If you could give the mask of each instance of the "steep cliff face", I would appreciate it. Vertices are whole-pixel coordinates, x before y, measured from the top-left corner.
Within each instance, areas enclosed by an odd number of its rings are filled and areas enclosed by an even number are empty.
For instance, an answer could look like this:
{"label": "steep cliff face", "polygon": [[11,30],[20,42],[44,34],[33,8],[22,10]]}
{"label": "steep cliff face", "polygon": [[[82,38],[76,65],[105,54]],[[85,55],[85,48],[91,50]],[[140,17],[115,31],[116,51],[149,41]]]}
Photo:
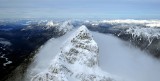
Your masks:
{"label": "steep cliff face", "polygon": [[99,59],[98,58],[98,48],[97,43],[93,40],[92,36],[89,32],[87,28],[85,26],[81,26],[75,33],[75,35],[71,36],[64,44],[61,49],[61,52],[54,58],[49,67],[47,71],[38,74],[33,77],[31,81],[115,81],[109,74],[104,72],[99,68],[98,63]]}

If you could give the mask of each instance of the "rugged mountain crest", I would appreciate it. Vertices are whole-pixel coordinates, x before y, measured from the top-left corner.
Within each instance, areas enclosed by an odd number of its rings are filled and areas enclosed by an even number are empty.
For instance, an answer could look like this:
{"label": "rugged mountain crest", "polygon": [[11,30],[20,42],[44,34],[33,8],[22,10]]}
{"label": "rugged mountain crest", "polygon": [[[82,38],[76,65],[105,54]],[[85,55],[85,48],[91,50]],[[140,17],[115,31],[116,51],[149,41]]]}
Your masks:
{"label": "rugged mountain crest", "polygon": [[59,23],[54,22],[52,21],[48,21],[46,24],[45,29],[48,29],[53,28],[59,26]]}
{"label": "rugged mountain crest", "polygon": [[63,32],[61,33],[63,34],[72,29],[73,27],[72,23],[70,22],[72,21],[67,21],[63,22],[60,26],[57,27],[57,31],[59,32]]}
{"label": "rugged mountain crest", "polygon": [[91,34],[90,34],[88,30],[85,26],[81,26],[75,33],[75,35],[71,36],[64,44],[64,46],[62,46],[61,51],[54,59],[51,64],[47,71],[44,72],[37,75],[32,78],[32,81],[115,81],[106,73],[102,71],[101,70],[98,65],[98,47],[96,43],[93,39]]}

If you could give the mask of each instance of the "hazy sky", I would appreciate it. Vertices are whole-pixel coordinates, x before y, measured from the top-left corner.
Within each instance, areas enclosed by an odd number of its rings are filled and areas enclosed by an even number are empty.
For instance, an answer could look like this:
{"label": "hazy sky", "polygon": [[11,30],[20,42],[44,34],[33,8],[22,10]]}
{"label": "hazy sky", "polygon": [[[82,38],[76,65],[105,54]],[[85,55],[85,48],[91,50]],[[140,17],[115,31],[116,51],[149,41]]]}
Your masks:
{"label": "hazy sky", "polygon": [[136,18],[151,19],[160,18],[160,0],[0,0],[0,18],[117,18],[115,19],[122,18]]}

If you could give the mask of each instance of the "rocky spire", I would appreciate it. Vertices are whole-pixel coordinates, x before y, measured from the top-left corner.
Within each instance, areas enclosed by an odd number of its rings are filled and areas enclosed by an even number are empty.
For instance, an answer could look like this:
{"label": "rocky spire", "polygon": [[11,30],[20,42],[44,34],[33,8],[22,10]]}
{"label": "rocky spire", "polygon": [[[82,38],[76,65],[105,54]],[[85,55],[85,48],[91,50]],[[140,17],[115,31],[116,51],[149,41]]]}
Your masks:
{"label": "rocky spire", "polygon": [[54,59],[51,63],[51,64],[47,71],[38,74],[32,78],[32,81],[114,81],[109,75],[102,71],[101,70],[98,65],[98,47],[96,43],[93,39],[92,36],[89,31],[85,26],[81,26],[75,33],[75,34],[68,39],[63,46],[62,45],[61,51]]}

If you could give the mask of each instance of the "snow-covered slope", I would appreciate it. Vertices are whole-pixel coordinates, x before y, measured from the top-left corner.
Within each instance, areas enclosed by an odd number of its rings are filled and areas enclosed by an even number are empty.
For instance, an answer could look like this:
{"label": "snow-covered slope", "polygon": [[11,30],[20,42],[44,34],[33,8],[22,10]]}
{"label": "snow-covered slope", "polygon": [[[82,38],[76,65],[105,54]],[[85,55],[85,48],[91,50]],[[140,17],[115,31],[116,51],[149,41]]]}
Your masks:
{"label": "snow-covered slope", "polygon": [[143,38],[144,38],[149,41],[149,44],[151,44],[154,38],[160,39],[160,29],[146,28],[134,27],[132,27],[126,30],[127,35],[128,34],[131,34],[133,38],[140,37],[139,41],[140,40]]}
{"label": "snow-covered slope", "polygon": [[48,69],[44,72],[40,73],[36,75],[32,78],[32,81],[115,81],[111,75],[107,73],[102,71],[99,67],[99,58],[98,54],[99,50],[97,44],[93,39],[92,36],[88,30],[85,26],[81,26],[75,33],[75,35],[71,36],[64,44],[61,49],[61,51],[54,59]]}
{"label": "snow-covered slope", "polygon": [[55,27],[59,25],[58,23],[53,23],[53,21],[48,21],[46,24],[46,29],[51,29],[49,28]]}
{"label": "snow-covered slope", "polygon": [[55,22],[51,21],[46,21],[48,20],[35,23],[34,24],[30,24],[20,30],[22,31],[33,30],[37,30],[46,31],[44,32],[49,31],[49,32],[52,31],[56,33],[58,33],[58,35],[63,35],[67,32],[71,30],[74,26],[72,25],[71,21],[57,22],[53,21]]}
{"label": "snow-covered slope", "polygon": [[[58,52],[59,54],[60,49],[58,49],[62,46],[62,42],[66,41],[64,40],[66,39],[72,34],[73,34],[75,29],[71,30],[73,31],[68,32],[64,35],[60,37],[56,38],[53,38],[46,42],[39,50],[37,54],[35,54],[35,55],[32,62],[31,63],[28,67],[26,71],[26,73],[24,73],[25,78],[24,76],[23,80],[18,80],[21,81],[30,81],[31,77],[39,73],[40,72],[44,71],[44,70],[48,69],[49,64],[50,66],[50,61],[55,57]],[[17,78],[16,81],[18,81]]]}
{"label": "snow-covered slope", "polygon": [[53,21],[48,21],[50,22],[47,22],[46,26],[54,26]]}
{"label": "snow-covered slope", "polygon": [[70,21],[66,21],[64,22],[59,26],[57,27],[57,31],[60,32],[65,33],[73,28],[73,26],[71,22]]}

